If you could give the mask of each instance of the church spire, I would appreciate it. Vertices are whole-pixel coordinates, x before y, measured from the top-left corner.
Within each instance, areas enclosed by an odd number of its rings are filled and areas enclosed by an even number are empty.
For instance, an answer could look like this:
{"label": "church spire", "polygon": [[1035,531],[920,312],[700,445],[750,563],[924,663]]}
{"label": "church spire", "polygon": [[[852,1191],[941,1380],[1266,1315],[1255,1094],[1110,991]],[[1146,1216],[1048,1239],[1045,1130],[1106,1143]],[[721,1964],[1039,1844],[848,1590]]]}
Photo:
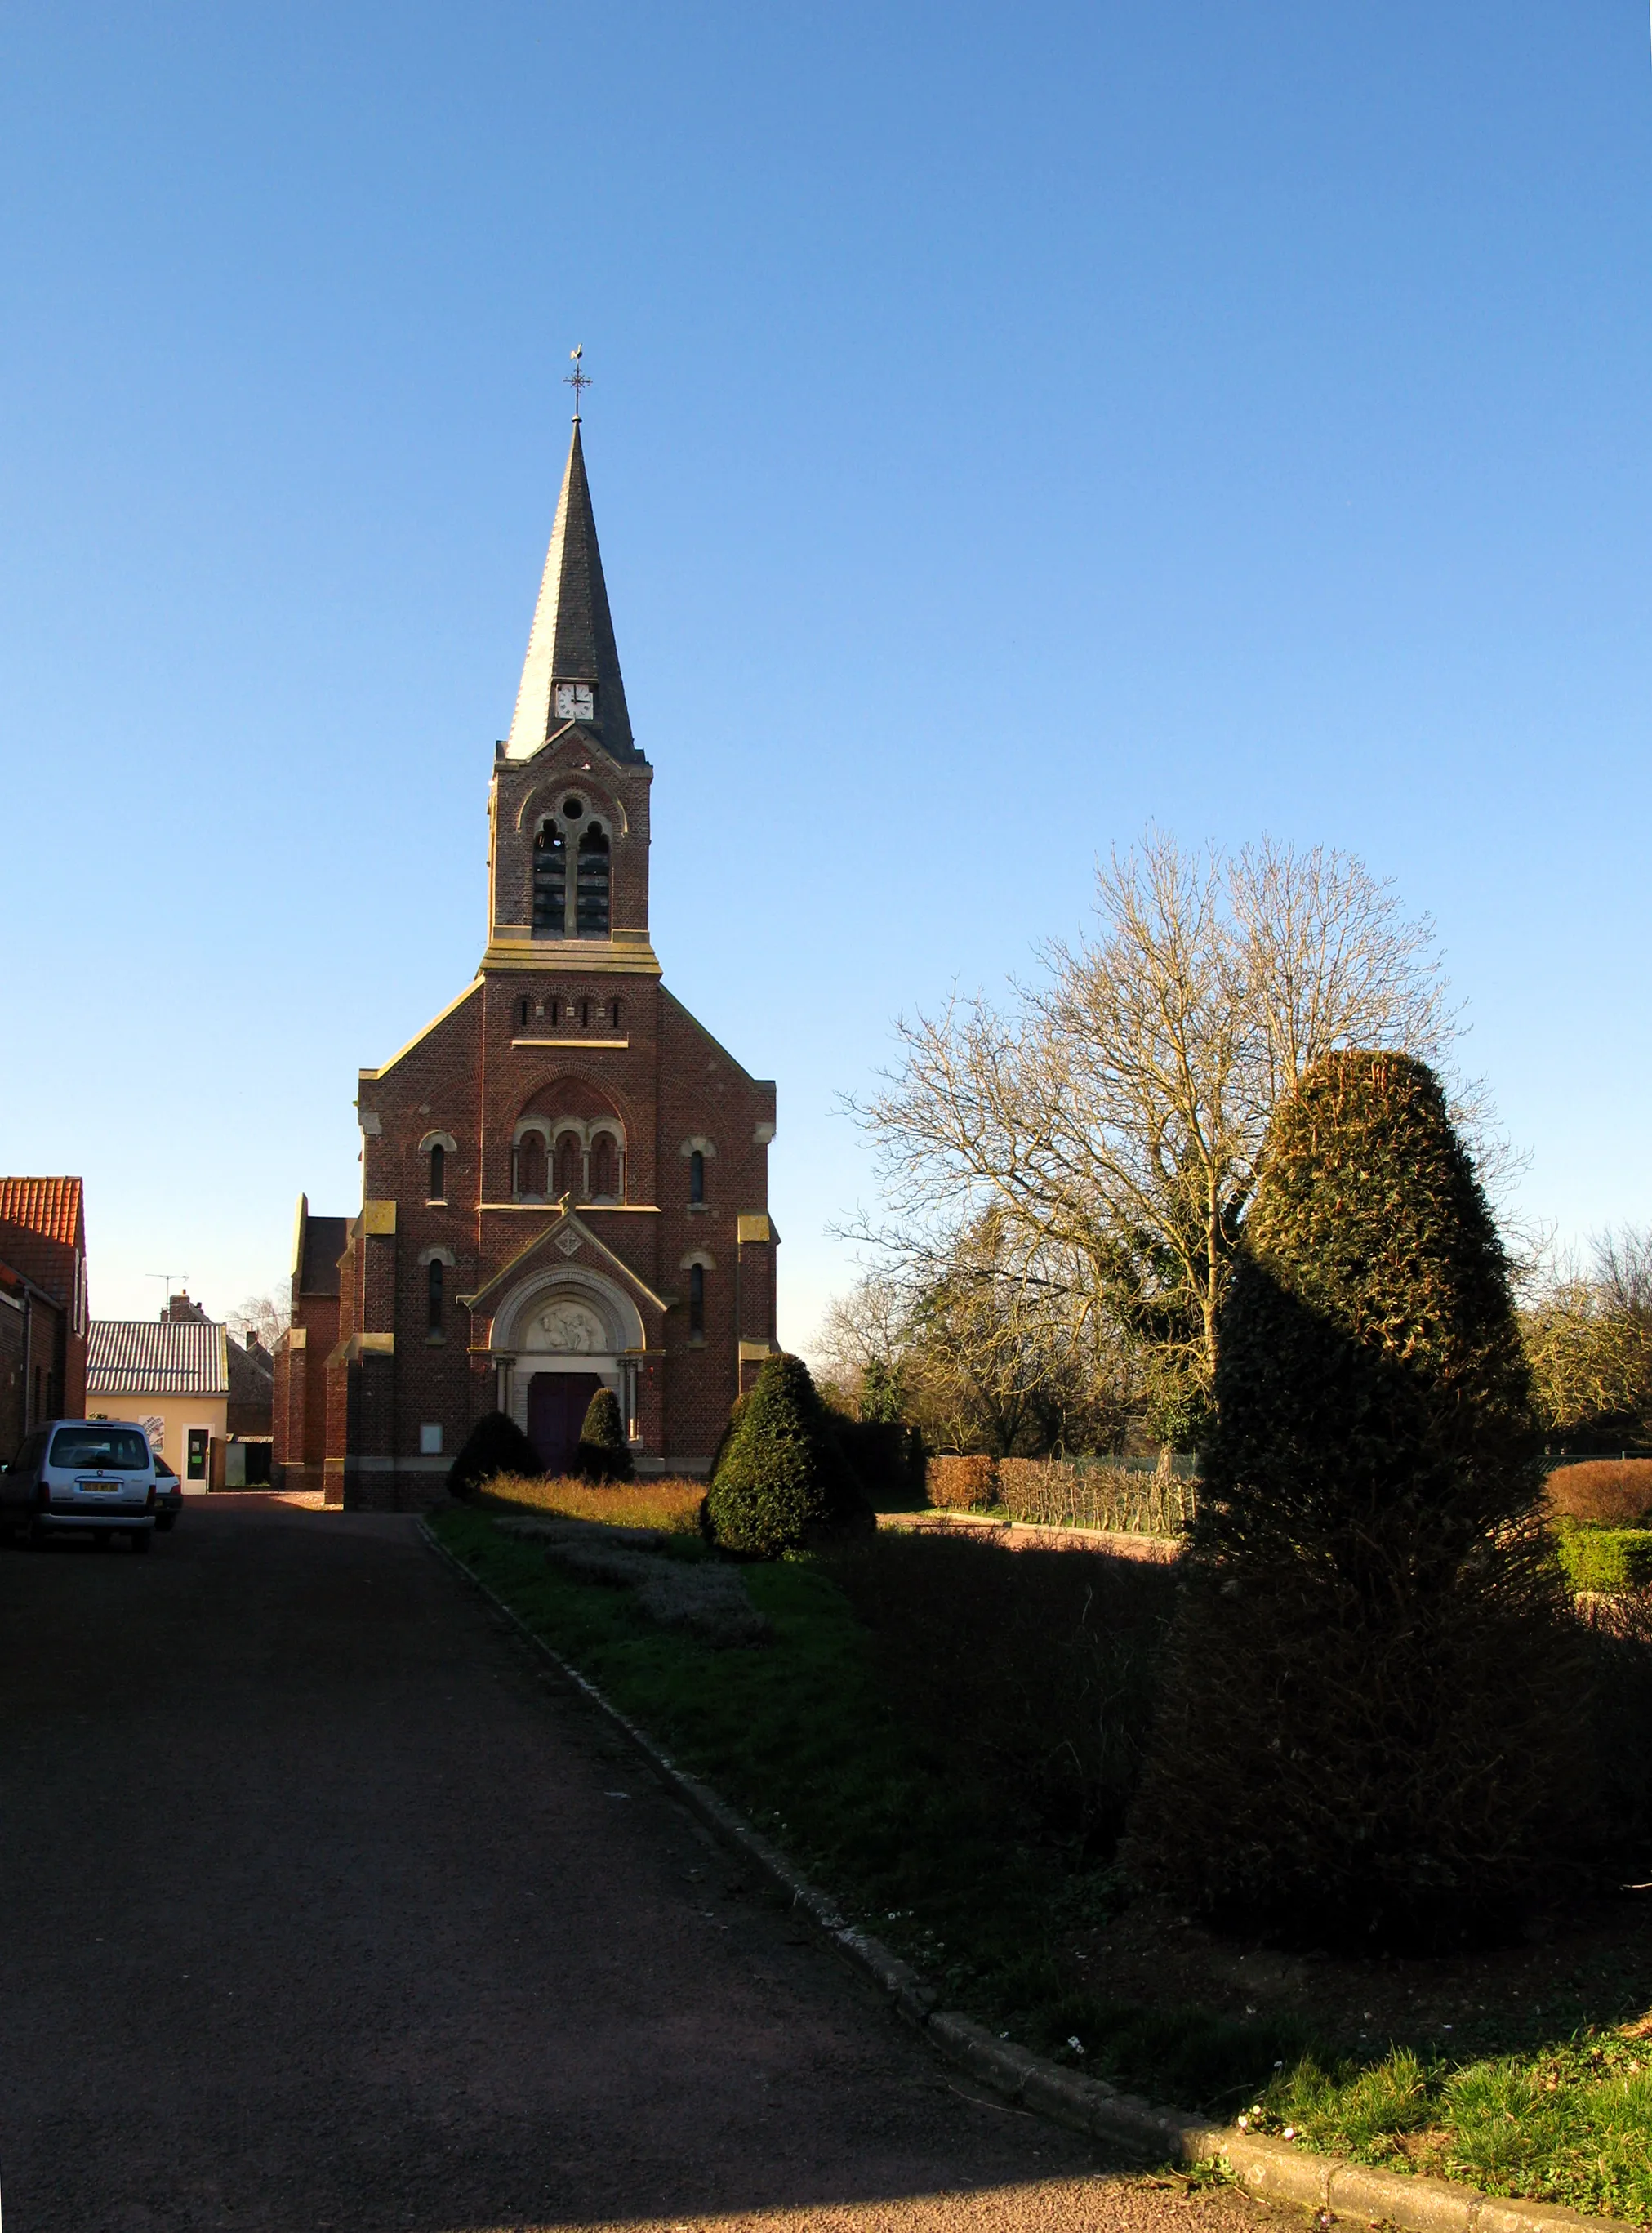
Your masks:
{"label": "church spire", "polygon": [[581,439],[581,420],[576,416],[505,755],[513,761],[530,758],[572,719],[592,731],[611,758],[626,763],[642,758],[633,740],[597,540]]}

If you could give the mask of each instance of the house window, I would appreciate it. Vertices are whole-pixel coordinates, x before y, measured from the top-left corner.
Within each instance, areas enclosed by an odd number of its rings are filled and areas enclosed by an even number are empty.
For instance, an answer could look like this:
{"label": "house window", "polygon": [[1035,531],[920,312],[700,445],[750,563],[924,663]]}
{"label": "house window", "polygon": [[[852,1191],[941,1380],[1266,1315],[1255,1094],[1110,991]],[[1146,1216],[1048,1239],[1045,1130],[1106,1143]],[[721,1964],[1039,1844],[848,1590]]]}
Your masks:
{"label": "house window", "polygon": [[446,1147],[439,1143],[432,1146],[429,1154],[428,1200],[433,1202],[446,1202]]}
{"label": "house window", "polygon": [[539,937],[561,938],[566,935],[567,854],[565,837],[555,823],[546,822],[535,840],[533,865],[532,934]]}
{"label": "house window", "polygon": [[704,1338],[705,1330],[705,1266],[696,1262],[689,1268],[689,1328],[691,1338]]}
{"label": "house window", "polygon": [[440,1422],[422,1422],[420,1429],[420,1449],[422,1455],[437,1455],[442,1454],[443,1443],[443,1429]]}
{"label": "house window", "polygon": [[609,934],[609,842],[601,829],[594,825],[582,834],[577,845],[576,903],[577,934],[582,937],[607,938]]}
{"label": "house window", "polygon": [[430,1332],[439,1333],[443,1329],[445,1265],[439,1258],[433,1258],[427,1266],[427,1323]]}
{"label": "house window", "polygon": [[697,1149],[692,1152],[689,1160],[689,1201],[691,1205],[703,1205],[705,1199],[705,1156],[703,1151]]}

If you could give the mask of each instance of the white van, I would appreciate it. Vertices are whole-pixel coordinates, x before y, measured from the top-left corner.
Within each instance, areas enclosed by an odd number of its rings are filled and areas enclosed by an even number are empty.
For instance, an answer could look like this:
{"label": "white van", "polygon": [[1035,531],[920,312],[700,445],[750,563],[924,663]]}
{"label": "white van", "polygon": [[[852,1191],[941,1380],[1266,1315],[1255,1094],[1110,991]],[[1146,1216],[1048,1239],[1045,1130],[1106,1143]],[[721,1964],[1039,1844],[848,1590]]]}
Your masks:
{"label": "white van", "polygon": [[127,1535],[135,1553],[150,1551],[156,1519],[156,1477],[150,1444],[144,1427],[133,1422],[83,1419],[51,1421],[28,1436],[0,1476],[0,1528],[25,1532],[32,1541],[61,1533],[89,1533],[101,1546],[118,1533]]}

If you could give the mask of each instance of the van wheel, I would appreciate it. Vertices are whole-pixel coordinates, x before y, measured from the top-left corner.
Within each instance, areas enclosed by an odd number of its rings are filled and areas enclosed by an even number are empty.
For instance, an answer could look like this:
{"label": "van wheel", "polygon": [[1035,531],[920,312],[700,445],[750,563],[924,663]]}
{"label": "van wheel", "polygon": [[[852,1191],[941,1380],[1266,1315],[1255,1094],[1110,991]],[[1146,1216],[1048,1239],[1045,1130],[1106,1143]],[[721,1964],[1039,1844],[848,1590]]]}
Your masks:
{"label": "van wheel", "polygon": [[169,1532],[175,1523],[176,1514],[172,1513],[159,1514],[156,1520],[156,1528],[161,1532]]}
{"label": "van wheel", "polygon": [[132,1533],[131,1540],[133,1553],[137,1555],[145,1555],[150,1552],[153,1540],[153,1531],[146,1529]]}
{"label": "van wheel", "polygon": [[100,1529],[94,1532],[94,1541],[95,1548],[100,1551],[105,1551],[109,1548],[111,1540],[110,1532],[106,1529]]}

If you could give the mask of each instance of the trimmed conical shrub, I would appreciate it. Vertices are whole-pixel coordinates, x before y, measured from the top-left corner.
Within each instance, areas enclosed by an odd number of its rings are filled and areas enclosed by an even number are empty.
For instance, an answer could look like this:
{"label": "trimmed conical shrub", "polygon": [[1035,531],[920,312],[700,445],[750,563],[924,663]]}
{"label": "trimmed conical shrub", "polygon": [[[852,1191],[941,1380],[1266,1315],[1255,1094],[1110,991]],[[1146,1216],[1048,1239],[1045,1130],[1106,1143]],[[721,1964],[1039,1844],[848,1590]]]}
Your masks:
{"label": "trimmed conical shrub", "polygon": [[1540,1515],[1527,1384],[1504,1256],[1489,1210],[1432,1071],[1401,1054],[1346,1052],[1317,1065],[1275,1115],[1219,1335],[1215,1409],[1155,1738],[1124,1854],[1135,1873],[1213,1919],[1301,1940],[1438,1947],[1507,1930],[1553,1865],[1564,1831],[1579,1720],[1564,1590]]}
{"label": "trimmed conical shrub", "polygon": [[706,1522],[714,1540],[725,1548],[753,1557],[774,1558],[870,1518],[863,1494],[839,1449],[806,1365],[797,1357],[778,1354],[766,1360],[751,1390],[739,1402],[738,1416],[717,1462],[708,1495]]}
{"label": "trimmed conical shrub", "polygon": [[592,1396],[582,1423],[576,1458],[576,1471],[582,1479],[595,1482],[629,1481],[634,1476],[634,1464],[624,1434],[617,1396],[612,1390],[602,1387]]}
{"label": "trimmed conical shrub", "polygon": [[543,1469],[531,1441],[507,1414],[495,1410],[478,1420],[446,1475],[448,1493],[456,1499],[465,1500],[492,1477],[502,1473],[538,1477]]}

